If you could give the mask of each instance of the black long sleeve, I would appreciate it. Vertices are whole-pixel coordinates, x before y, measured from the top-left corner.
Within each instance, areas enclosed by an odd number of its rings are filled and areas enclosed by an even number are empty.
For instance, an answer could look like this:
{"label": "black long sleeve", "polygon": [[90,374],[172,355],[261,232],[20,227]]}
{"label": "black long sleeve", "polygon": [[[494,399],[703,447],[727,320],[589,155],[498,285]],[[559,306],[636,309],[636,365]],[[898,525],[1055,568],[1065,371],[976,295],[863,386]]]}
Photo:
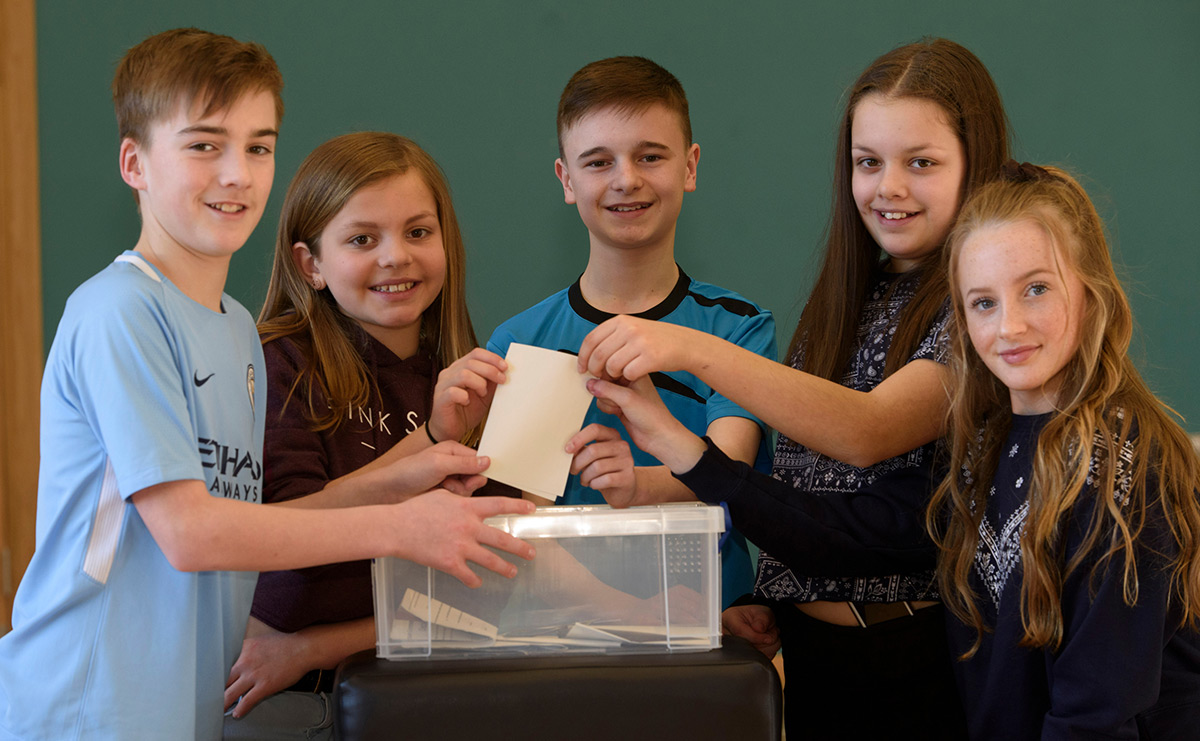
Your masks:
{"label": "black long sleeve", "polygon": [[706,437],[708,449],[691,471],[675,476],[702,501],[710,504],[727,503],[734,526],[760,547],[785,562],[813,575],[849,576],[904,572],[933,568],[936,564],[936,549],[924,528],[925,511],[935,480],[927,468],[906,468],[884,475],[855,492],[834,496],[822,496],[799,490],[728,457]]}

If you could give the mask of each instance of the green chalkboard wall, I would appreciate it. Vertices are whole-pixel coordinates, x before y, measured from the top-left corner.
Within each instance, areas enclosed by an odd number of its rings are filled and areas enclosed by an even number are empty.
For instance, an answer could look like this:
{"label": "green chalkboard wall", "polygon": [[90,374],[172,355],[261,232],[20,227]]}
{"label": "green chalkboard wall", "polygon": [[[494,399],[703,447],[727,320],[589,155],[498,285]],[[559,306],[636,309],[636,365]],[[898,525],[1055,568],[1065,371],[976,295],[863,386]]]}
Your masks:
{"label": "green chalkboard wall", "polygon": [[1200,3],[1190,0],[1139,3],[1105,0],[1049,2],[787,2],[688,0],[677,2],[456,2],[452,0],[377,0],[366,2],[211,0],[206,2],[43,0],[37,3],[44,292],[47,347],[69,291],[135,241],[139,227],[130,196],[117,174],[117,139],[108,90],[115,64],[125,49],[161,29],[192,25],[264,43],[284,70],[286,114],[279,143],[275,189],[260,228],[234,261],[228,291],[254,311],[262,304],[281,195],[302,157],[326,138],[353,130],[386,129],[413,137],[433,154],[448,174],[468,241],[470,301],[481,340],[502,320],[574,280],[586,264],[586,232],[553,176],[556,98],[573,70],[594,59],[621,54],[650,56],[678,75],[690,95],[695,137],[702,147],[698,191],[685,199],[676,252],[690,274],[740,291],[775,312],[785,344],[811,282],[828,209],[833,135],[845,86],[879,53],[924,35],[947,36],[969,47],[988,65],[1005,99],[1020,159],[1063,164],[1084,177],[1109,224],[1140,328],[1134,354],[1154,390],[1188,417],[1187,428],[1200,431],[1200,396],[1193,378],[1200,363],[1200,241],[1196,238],[1200,189]]}

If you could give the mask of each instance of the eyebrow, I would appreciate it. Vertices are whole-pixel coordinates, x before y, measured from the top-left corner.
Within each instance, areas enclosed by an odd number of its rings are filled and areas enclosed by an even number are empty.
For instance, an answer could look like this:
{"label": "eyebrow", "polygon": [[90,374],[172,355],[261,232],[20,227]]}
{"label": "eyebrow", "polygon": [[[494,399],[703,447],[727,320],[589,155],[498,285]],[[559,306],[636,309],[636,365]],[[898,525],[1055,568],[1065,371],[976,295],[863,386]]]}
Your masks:
{"label": "eyebrow", "polygon": [[[668,145],[657,142],[646,140],[642,140],[636,144],[635,149],[653,149],[667,151],[671,150]],[[597,154],[605,153],[609,153],[610,149],[605,146],[598,146],[587,150],[576,156],[576,160],[584,159]]]}
{"label": "eyebrow", "polygon": [[1048,269],[1038,267],[1040,268],[1035,268],[1018,277],[1018,280],[1022,281],[1027,280],[1039,274],[1043,273],[1051,275],[1057,275],[1057,273]]}
{"label": "eyebrow", "polygon": [[[380,223],[375,221],[367,220],[357,220],[359,221],[348,222],[340,227],[348,230],[369,229],[376,229],[380,228]],[[424,211],[414,215],[405,221],[405,226],[414,222],[432,219],[436,220],[436,213],[429,211]]]}
{"label": "eyebrow", "polygon": [[[225,127],[200,124],[190,126],[186,127],[177,132],[177,135],[186,135],[194,133],[202,133],[225,136],[229,136],[229,130]],[[278,138],[278,131],[275,129],[260,129],[252,133],[251,138],[274,137]]]}
{"label": "eyebrow", "polygon": [[[942,152],[947,151],[947,148],[930,143],[926,143],[913,146],[903,150],[903,154],[910,154],[923,151]],[[859,151],[869,153],[874,153],[874,149],[866,145],[856,144],[852,142],[851,147],[852,151]]]}
{"label": "eyebrow", "polygon": [[[1016,282],[1023,282],[1041,274],[1045,274],[1054,275],[1053,271],[1048,270],[1040,267],[1031,270],[1015,278]],[[970,295],[976,293],[986,293],[995,290],[989,286],[977,287],[968,288],[963,295]]]}
{"label": "eyebrow", "polygon": [[405,222],[407,224],[417,221],[432,219],[437,220],[438,218],[436,213],[431,211],[424,211],[414,215]]}

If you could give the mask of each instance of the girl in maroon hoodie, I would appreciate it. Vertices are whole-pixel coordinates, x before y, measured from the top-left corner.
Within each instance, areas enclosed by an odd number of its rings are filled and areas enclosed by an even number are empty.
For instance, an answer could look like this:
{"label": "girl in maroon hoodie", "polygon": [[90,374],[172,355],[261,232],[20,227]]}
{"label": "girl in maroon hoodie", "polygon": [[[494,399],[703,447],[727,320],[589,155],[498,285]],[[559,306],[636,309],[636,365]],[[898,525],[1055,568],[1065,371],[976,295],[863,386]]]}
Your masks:
{"label": "girl in maroon hoodie", "polygon": [[[502,358],[478,347],[465,302],[465,253],[448,186],[436,162],[412,141],[391,133],[365,132],[340,136],[321,145],[302,163],[289,187],[281,217],[270,285],[259,323],[269,380],[264,462],[265,502],[297,500],[319,490],[344,492],[347,504],[403,498],[442,484],[468,495],[482,484],[487,460],[462,443],[474,442],[497,383],[503,382],[506,365]],[[241,656],[233,666],[225,699],[236,721],[226,720],[225,737],[254,738],[262,729],[294,728],[321,739],[332,733],[329,703],[333,669],[345,656],[375,646],[370,562],[361,561],[261,575]],[[387,465],[411,456],[408,466]]]}

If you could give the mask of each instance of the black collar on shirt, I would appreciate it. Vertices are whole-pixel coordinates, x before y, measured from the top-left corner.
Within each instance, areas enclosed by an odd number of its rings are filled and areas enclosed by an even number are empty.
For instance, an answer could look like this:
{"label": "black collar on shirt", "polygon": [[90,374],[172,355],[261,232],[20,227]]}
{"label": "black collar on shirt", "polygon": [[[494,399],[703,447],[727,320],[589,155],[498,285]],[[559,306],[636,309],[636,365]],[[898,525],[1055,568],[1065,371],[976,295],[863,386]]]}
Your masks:
{"label": "black collar on shirt", "polygon": [[[670,293],[663,301],[647,310],[633,315],[638,318],[653,320],[658,320],[668,315],[677,308],[687,295],[691,279],[680,267],[676,265],[679,275],[676,283]],[[583,296],[580,287],[581,276],[568,288],[568,295],[570,306],[582,318],[598,325],[617,315],[599,310],[588,303]]]}

